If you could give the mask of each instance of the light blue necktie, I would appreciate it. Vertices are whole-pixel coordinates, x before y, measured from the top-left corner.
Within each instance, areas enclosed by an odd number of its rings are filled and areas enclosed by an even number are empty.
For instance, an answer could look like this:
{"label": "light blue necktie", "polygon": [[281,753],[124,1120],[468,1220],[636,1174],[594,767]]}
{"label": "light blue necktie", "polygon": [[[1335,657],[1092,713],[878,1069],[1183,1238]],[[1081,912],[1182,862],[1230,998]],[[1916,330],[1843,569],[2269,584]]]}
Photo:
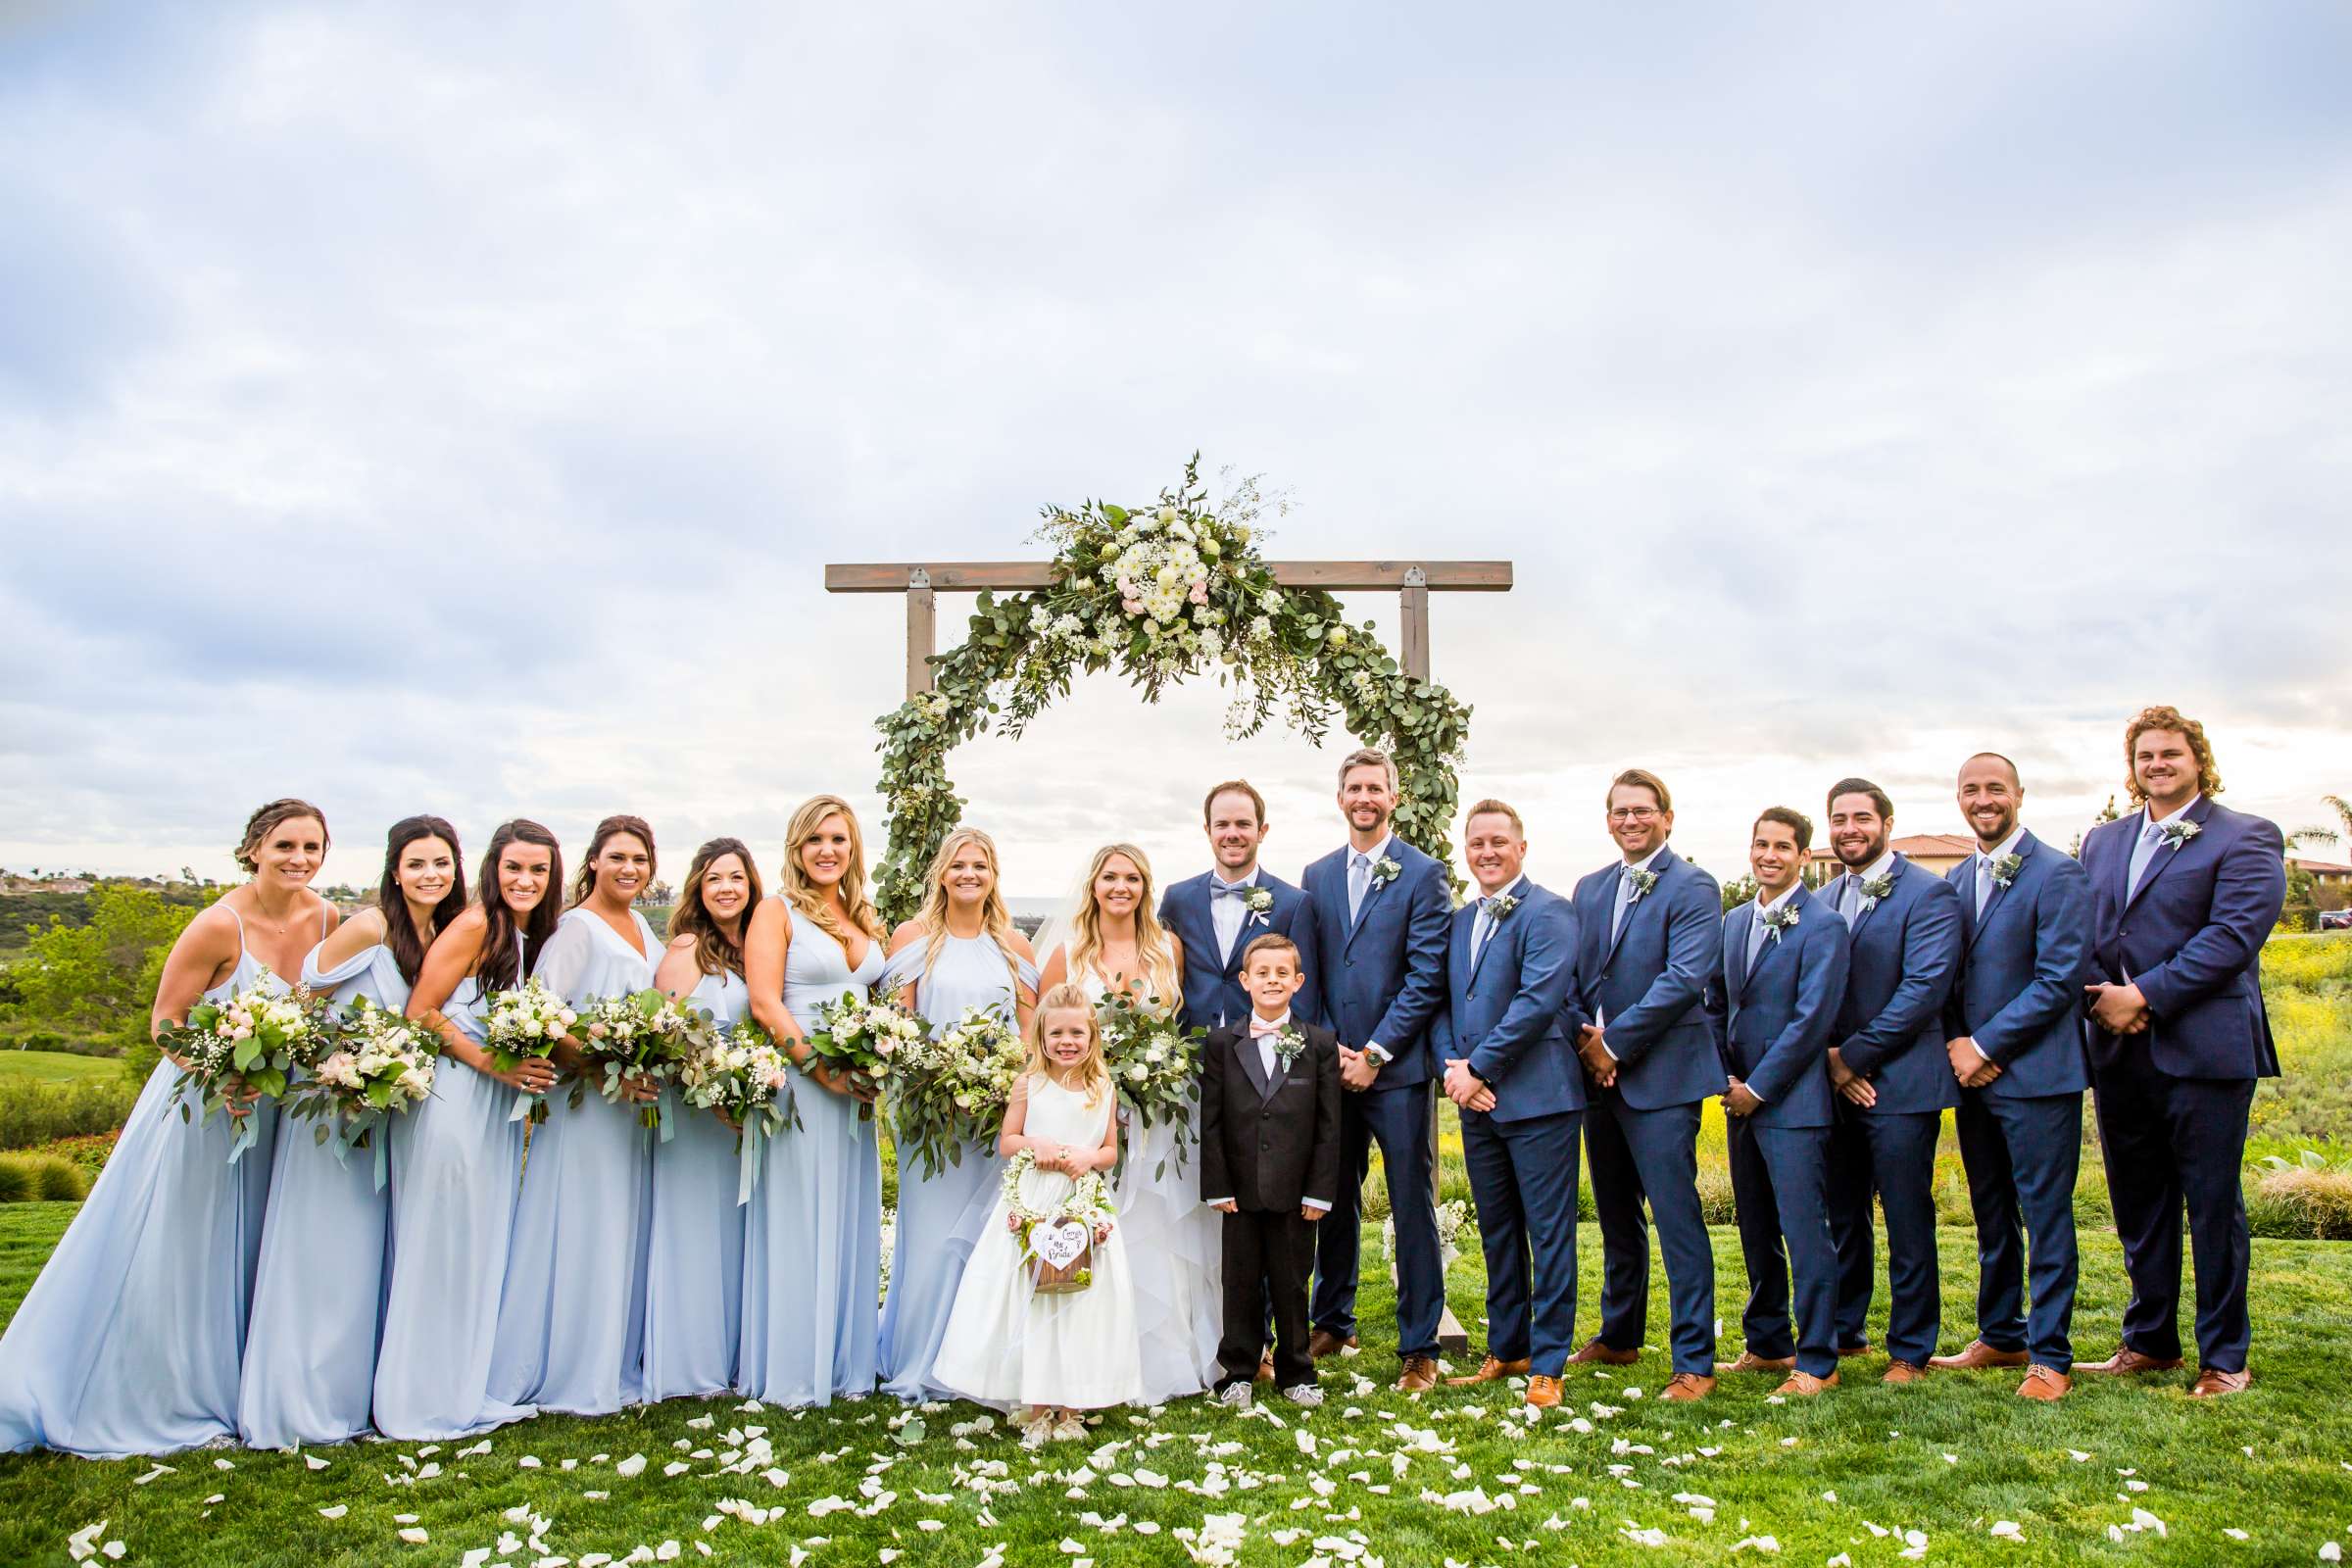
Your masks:
{"label": "light blue necktie", "polygon": [[1246,894],[1254,886],[1253,882],[1227,883],[1211,875],[1210,891],[1212,899],[1220,897],[1240,897]]}
{"label": "light blue necktie", "polygon": [[1474,966],[1492,935],[1495,923],[1492,908],[1494,900],[1494,896],[1485,896],[1478,901],[1479,912],[1474,922],[1471,959]]}
{"label": "light blue necktie", "polygon": [[1613,912],[1610,939],[1614,943],[1622,929],[1625,917],[1633,902],[1634,880],[1634,867],[1626,866],[1621,868],[1616,905]]}
{"label": "light blue necktie", "polygon": [[2151,819],[2146,824],[2130,862],[2127,887],[2128,894],[2136,892],[2146,868],[2152,860],[2163,839],[2163,828]]}
{"label": "light blue necktie", "polygon": [[1764,920],[1765,906],[1761,902],[1755,905],[1746,950],[1746,966],[1751,972],[1767,938],[1768,928]]}
{"label": "light blue necktie", "polygon": [[1981,917],[1995,885],[1992,867],[1992,858],[1987,854],[1980,853],[1977,858],[1976,898],[1976,911]]}
{"label": "light blue necktie", "polygon": [[1846,878],[1845,898],[1842,912],[1850,931],[1857,923],[1863,910],[1865,900],[1862,876],[1857,872],[1849,872]]}
{"label": "light blue necktie", "polygon": [[1348,911],[1351,924],[1357,919],[1369,882],[1371,866],[1370,856],[1357,852],[1351,860],[1348,873]]}

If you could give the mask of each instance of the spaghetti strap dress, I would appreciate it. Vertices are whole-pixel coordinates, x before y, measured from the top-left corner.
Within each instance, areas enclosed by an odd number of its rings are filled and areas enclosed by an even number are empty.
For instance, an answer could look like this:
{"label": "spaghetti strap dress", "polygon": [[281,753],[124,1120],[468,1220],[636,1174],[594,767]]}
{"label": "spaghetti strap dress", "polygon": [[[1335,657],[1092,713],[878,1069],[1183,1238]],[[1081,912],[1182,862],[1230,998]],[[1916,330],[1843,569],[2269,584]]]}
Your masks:
{"label": "spaghetti strap dress", "polygon": [[[673,1136],[655,1145],[645,1337],[645,1398],[649,1401],[724,1393],[733,1386],[739,1343],[746,1205],[737,1202],[740,1174],[738,1135],[710,1111],[679,1104],[673,1108]],[[690,1008],[710,1011],[715,1023],[730,1030],[746,1013],[749,993],[739,974],[704,975],[686,1002]]]}

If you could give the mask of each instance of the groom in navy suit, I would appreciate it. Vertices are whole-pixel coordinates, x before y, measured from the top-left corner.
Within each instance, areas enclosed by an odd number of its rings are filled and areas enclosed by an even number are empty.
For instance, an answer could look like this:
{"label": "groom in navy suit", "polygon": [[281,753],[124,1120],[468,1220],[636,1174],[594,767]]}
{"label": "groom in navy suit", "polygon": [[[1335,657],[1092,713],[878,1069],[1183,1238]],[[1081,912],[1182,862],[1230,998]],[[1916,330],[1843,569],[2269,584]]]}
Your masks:
{"label": "groom in navy suit", "polygon": [[2285,889],[2282,834],[2275,823],[2218,806],[2221,780],[2202,727],[2168,706],[2144,710],[2126,729],[2129,787],[2141,809],[2091,829],[2081,851],[2094,905],[2087,1039],[2102,1152],[2132,1291],[2118,1352],[2082,1372],[2126,1373],[2176,1369],[2181,1364],[2178,1324],[2183,1205],[2195,1272],[2199,1374],[2189,1393],[2202,1398],[2247,1388],[2249,1231],[2239,1178],[2255,1080],[2280,1071],[2259,985],[2259,954],[2280,914]]}
{"label": "groom in navy suit", "polygon": [[1722,1091],[1724,1078],[1704,999],[1722,971],[1722,905],[1716,880],[1667,848],[1674,820],[1668,786],[1656,774],[1635,768],[1619,774],[1608,791],[1606,824],[1622,859],[1585,877],[1577,886],[1579,1052],[1588,1077],[1587,1157],[1603,1248],[1603,1284],[1599,1331],[1570,1361],[1632,1364],[1645,1341],[1650,1275],[1649,1212],[1654,1217],[1670,1289],[1673,1375],[1659,1396],[1676,1402],[1703,1397],[1715,1388],[1714,1264],[1696,1186],[1695,1145],[1703,1102]]}
{"label": "groom in navy suit", "polygon": [[1751,829],[1750,865],[1758,885],[1756,897],[1725,916],[1723,976],[1717,1039],[1727,1082],[1723,1098],[1738,1226],[1750,1288],[1741,1320],[1746,1349],[1723,1371],[1786,1371],[1780,1395],[1810,1396],[1838,1383],[1835,1326],[1838,1285],[1837,1254],[1830,1231],[1828,1154],[1833,1101],[1825,1061],[1847,979],[1848,932],[1834,910],[1808,894],[1801,880],[1811,837],[1811,821],[1788,807],[1765,809]]}
{"label": "groom in navy suit", "polygon": [[[2012,760],[1983,752],[1962,764],[1957,800],[1976,836],[1980,851],[1947,874],[1961,901],[1964,970],[1945,1006],[1944,1054],[1961,1098],[1955,1122],[1980,1244],[1976,1338],[1958,1354],[1932,1358],[1935,1367],[1960,1370],[2027,1366],[2019,1396],[2047,1403],[2071,1391],[2071,1321],[2079,1271],[2073,1199],[2079,1172],[2082,1093],[2088,1082],[2080,1025],[2090,910],[2088,883],[2077,861],[2043,844],[2018,822],[2024,788]],[[2027,1238],[2031,1239],[2031,1316],[2027,1297]]]}
{"label": "groom in navy suit", "polygon": [[1301,1019],[1317,1018],[1314,923],[1303,892],[1265,871],[1257,861],[1268,827],[1262,795],[1244,779],[1216,784],[1203,803],[1204,826],[1217,868],[1167,887],[1158,913],[1161,923],[1179,937],[1184,955],[1182,985],[1187,1024],[1213,1030],[1249,1019],[1252,1004],[1242,981],[1243,956],[1252,940],[1268,934],[1287,937],[1298,951],[1298,963],[1304,981],[1292,1005]]}
{"label": "groom in navy suit", "polygon": [[1876,1273],[1872,1211],[1874,1190],[1886,1216],[1889,1308],[1885,1383],[1901,1386],[1924,1378],[1940,1331],[1940,1287],[1936,1249],[1934,1169],[1942,1110],[1958,1105],[1958,1094],[1943,1048],[1942,1011],[1958,972],[1961,950],[1960,901],[1951,885],[1911,864],[1888,847],[1894,818],[1891,798],[1870,780],[1849,777],[1833,786],[1827,801],[1830,846],[1846,873],[1819,891],[1848,926],[1849,970],[1826,1062],[1837,1097],[1831,1141],[1831,1219],[1840,1266],[1837,1327],[1839,1355],[1858,1354],[1867,1344],[1867,1320]]}
{"label": "groom in navy suit", "polygon": [[1300,880],[1313,910],[1313,939],[1320,956],[1319,1019],[1340,1041],[1342,1087],[1342,1162],[1338,1202],[1318,1231],[1310,1348],[1319,1359],[1355,1344],[1362,1187],[1374,1142],[1381,1150],[1396,1236],[1400,1392],[1434,1389],[1445,1280],[1432,1187],[1432,1081],[1437,1073],[1431,1036],[1445,1004],[1451,890],[1444,864],[1394,836],[1389,823],[1397,804],[1397,771],[1386,753],[1365,747],[1341,762],[1339,806],[1348,824],[1348,843],[1307,866]]}
{"label": "groom in navy suit", "polygon": [[1574,1334],[1580,1133],[1587,1097],[1573,1040],[1577,920],[1570,904],[1524,876],[1525,837],[1518,812],[1498,800],[1472,805],[1465,818],[1465,858],[1482,897],[1453,915],[1448,964],[1449,1004],[1446,1019],[1446,1091],[1459,1107],[1464,1151],[1487,1270],[1488,1351],[1478,1372],[1451,1381],[1470,1386],[1526,1374],[1525,1403],[1537,1409],[1557,1406]]}

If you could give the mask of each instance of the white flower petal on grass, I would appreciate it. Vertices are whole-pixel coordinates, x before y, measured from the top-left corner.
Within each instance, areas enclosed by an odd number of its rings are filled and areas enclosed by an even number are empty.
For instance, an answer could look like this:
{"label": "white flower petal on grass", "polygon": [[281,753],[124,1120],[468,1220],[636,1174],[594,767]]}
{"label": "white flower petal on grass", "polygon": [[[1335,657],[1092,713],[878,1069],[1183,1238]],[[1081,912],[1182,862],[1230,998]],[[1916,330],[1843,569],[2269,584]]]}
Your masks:
{"label": "white flower petal on grass", "polygon": [[2342,1551],[2339,1544],[2331,1540],[2323,1544],[2318,1552],[2319,1561],[2333,1563],[2342,1561]]}
{"label": "white flower petal on grass", "polygon": [[1731,1549],[1735,1552],[1750,1549],[1765,1553],[1777,1553],[1781,1549],[1780,1544],[1775,1537],[1768,1535],[1743,1538],[1735,1543]]}
{"label": "white flower petal on grass", "polygon": [[411,1527],[401,1529],[396,1533],[402,1542],[412,1544],[427,1544],[429,1540],[428,1532],[420,1528]]}
{"label": "white flower petal on grass", "polygon": [[2067,1452],[2072,1460],[2079,1463],[2089,1461],[2093,1456],[2090,1452],[2069,1448]]}
{"label": "white flower petal on grass", "polygon": [[399,1525],[413,1525],[418,1522],[418,1515],[412,1513],[402,1513],[394,1515],[394,1522]]}
{"label": "white flower petal on grass", "polygon": [[526,1454],[519,1457],[516,1461],[517,1468],[524,1469],[537,1469],[542,1467],[541,1462],[536,1456]]}
{"label": "white flower petal on grass", "polygon": [[339,1519],[345,1516],[348,1510],[348,1503],[338,1503],[330,1506],[318,1508],[317,1511],[321,1517],[329,1519]]}
{"label": "white flower petal on grass", "polygon": [[634,1478],[643,1472],[647,1463],[645,1455],[634,1453],[614,1465],[614,1474],[621,1478]]}
{"label": "white flower petal on grass", "polygon": [[225,1458],[217,1458],[214,1462],[216,1469],[223,1471],[233,1470],[235,1466],[233,1462]]}
{"label": "white flower petal on grass", "polygon": [[2023,1540],[2022,1530],[2017,1522],[2008,1520],[1998,1520],[1989,1529],[1989,1536],[1998,1539]]}
{"label": "white flower petal on grass", "polygon": [[307,1469],[313,1472],[320,1471],[329,1468],[329,1460],[314,1455],[305,1455],[305,1461]]}
{"label": "white flower petal on grass", "polygon": [[175,1473],[174,1467],[158,1463],[146,1473],[134,1478],[133,1485],[144,1486],[167,1474]]}
{"label": "white flower petal on grass", "polygon": [[692,1469],[692,1465],[682,1461],[673,1461],[664,1466],[663,1475],[671,1478],[686,1473]]}

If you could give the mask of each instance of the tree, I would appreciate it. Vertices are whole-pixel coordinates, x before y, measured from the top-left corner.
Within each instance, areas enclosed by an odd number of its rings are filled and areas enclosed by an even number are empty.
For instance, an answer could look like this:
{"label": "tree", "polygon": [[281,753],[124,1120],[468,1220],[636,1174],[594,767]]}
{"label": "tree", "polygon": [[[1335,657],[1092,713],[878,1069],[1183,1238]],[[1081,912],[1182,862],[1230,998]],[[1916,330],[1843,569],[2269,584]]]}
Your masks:
{"label": "tree", "polygon": [[2333,795],[2323,796],[2323,802],[2329,807],[2337,813],[2343,824],[2342,830],[2345,837],[2352,838],[2352,803],[2341,797]]}
{"label": "tree", "polygon": [[97,883],[88,896],[88,923],[74,927],[54,914],[46,928],[30,929],[26,958],[11,971],[23,997],[23,1013],[52,1027],[130,1044],[144,1037],[164,960],[172,942],[201,906],[168,903],[156,892],[124,881]]}
{"label": "tree", "polygon": [[1757,891],[1757,882],[1752,874],[1743,874],[1721,884],[1722,908],[1726,913],[1754,898]]}
{"label": "tree", "polygon": [[[2122,813],[2117,808],[2115,798],[2111,793],[2099,813],[2094,819],[2094,824],[2117,820]],[[2068,852],[2071,858],[2080,859],[2084,837],[2084,832],[2078,832]]]}

